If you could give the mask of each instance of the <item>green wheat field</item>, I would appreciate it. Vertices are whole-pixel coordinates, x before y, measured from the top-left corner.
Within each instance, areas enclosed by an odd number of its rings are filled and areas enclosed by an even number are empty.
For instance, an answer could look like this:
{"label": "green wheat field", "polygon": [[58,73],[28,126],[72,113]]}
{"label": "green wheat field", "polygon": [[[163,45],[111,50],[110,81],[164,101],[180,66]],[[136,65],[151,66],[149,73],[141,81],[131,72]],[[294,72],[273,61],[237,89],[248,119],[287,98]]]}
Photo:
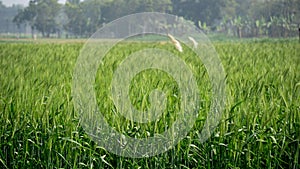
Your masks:
{"label": "green wheat field", "polygon": [[120,43],[105,57],[103,62],[105,66],[98,69],[94,87],[99,108],[109,124],[119,132],[134,138],[146,138],[165,131],[176,119],[176,113],[180,108],[180,92],[176,83],[172,77],[160,70],[151,70],[143,71],[134,78],[129,91],[130,100],[135,107],[140,110],[146,110],[150,107],[149,95],[152,90],[159,89],[165,92],[167,96],[166,110],[159,121],[143,124],[133,122],[121,116],[117,111],[111,99],[110,90],[110,85],[113,73],[123,59],[133,52],[145,47],[165,49],[179,55],[186,63],[194,74],[198,85],[201,98],[198,118],[192,129],[185,138],[167,152],[149,158],[125,158],[109,152],[94,141],[85,132],[80,122],[79,114],[75,111],[72,96],[72,80],[76,62],[84,43],[83,41],[36,42],[1,41],[0,48],[0,168],[142,168],[242,168],[292,168],[296,169],[300,167],[300,45],[297,40],[239,40],[235,41],[214,41],[213,45],[218,53],[224,67],[226,75],[226,86],[227,100],[222,119],[210,138],[205,143],[200,143],[198,137],[210,108],[211,94],[211,88],[205,67],[197,57],[190,51],[179,54],[171,43],[167,42],[163,45],[157,42],[131,43]]}

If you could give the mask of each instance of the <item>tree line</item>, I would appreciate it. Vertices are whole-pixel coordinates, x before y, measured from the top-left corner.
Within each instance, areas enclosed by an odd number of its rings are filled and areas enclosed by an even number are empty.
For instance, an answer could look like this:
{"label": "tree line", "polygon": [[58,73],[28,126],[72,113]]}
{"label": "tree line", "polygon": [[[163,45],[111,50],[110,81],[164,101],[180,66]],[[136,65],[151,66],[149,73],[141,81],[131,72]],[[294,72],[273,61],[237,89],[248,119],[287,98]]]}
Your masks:
{"label": "tree line", "polygon": [[214,32],[227,34],[239,37],[258,37],[262,36],[275,37],[287,37],[296,36],[300,22],[300,3],[296,0],[253,0],[249,1],[241,0],[86,0],[82,1],[78,0],[67,0],[64,5],[58,3],[58,0],[30,0],[29,5],[25,8],[19,10],[13,21],[20,29],[25,24],[30,26],[32,33],[40,32],[43,37],[50,37],[53,33],[61,37],[63,30],[67,36],[82,37],[88,37],[96,31],[100,27],[109,22],[122,16],[139,12],[160,12],[169,13],[183,17],[195,23],[195,25],[207,33]]}
{"label": "tree line", "polygon": [[20,27],[18,31],[18,29],[14,23],[12,21],[14,17],[18,12],[19,10],[23,8],[23,6],[19,5],[14,5],[10,7],[6,7],[6,6],[2,4],[1,0],[0,1],[0,33],[7,33],[9,32],[14,33],[20,31],[25,31],[24,27]]}

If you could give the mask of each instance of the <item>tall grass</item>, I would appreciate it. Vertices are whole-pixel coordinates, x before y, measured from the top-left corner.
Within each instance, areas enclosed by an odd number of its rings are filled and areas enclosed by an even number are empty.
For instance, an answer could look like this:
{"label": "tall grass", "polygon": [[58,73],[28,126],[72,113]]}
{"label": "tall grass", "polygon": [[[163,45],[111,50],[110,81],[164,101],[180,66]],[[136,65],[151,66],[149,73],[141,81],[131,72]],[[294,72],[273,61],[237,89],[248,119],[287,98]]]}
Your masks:
{"label": "tall grass", "polygon": [[[242,43],[218,42],[214,44],[221,58],[227,74],[227,104],[222,120],[210,139],[201,145],[197,137],[205,120],[205,114],[209,109],[210,98],[209,87],[206,82],[207,76],[201,63],[187,55],[182,56],[195,74],[202,96],[201,108],[202,112],[193,128],[185,138],[177,145],[166,153],[147,158],[135,159],[120,157],[109,152],[95,143],[84,131],[79,122],[78,114],[74,111],[71,94],[72,76],[77,57],[83,44],[79,43],[47,44],[32,44],[0,43],[0,168],[7,168],[222,168],[299,168],[300,120],[300,44],[293,42],[252,42]],[[95,83],[98,105],[106,114],[105,116],[113,127],[132,137],[147,137],[146,130],[150,130],[154,133],[164,131],[164,124],[171,125],[175,118],[165,118],[156,124],[138,125],[113,114],[114,107],[109,98],[108,87],[111,76],[110,68],[118,65],[122,58],[128,55],[128,49],[140,50],[145,44],[120,44],[106,61],[107,68],[99,69]],[[146,109],[149,103],[145,96],[154,88],[159,88],[168,94],[169,117],[179,108],[175,106],[180,100],[174,97],[181,94],[172,78],[160,71],[144,71],[134,78],[136,86],[131,86],[131,99],[137,108]],[[162,48],[175,51],[170,44],[163,46],[150,42],[147,47]],[[120,53],[121,58],[115,57],[114,52]],[[144,87],[144,93],[139,91],[139,87]]]}

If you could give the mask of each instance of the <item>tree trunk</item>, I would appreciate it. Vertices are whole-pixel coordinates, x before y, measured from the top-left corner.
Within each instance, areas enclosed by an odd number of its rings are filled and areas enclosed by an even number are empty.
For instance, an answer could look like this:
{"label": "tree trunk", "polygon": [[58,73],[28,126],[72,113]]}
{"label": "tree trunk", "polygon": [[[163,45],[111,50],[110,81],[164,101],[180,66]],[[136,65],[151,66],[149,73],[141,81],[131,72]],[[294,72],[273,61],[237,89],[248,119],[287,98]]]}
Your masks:
{"label": "tree trunk", "polygon": [[239,38],[242,38],[242,31],[241,27],[238,27],[237,29],[237,33]]}
{"label": "tree trunk", "polygon": [[300,42],[300,26],[298,26],[299,28],[298,27],[299,37],[299,44]]}
{"label": "tree trunk", "polygon": [[34,28],[35,27],[31,26],[31,31],[32,39],[34,39]]}

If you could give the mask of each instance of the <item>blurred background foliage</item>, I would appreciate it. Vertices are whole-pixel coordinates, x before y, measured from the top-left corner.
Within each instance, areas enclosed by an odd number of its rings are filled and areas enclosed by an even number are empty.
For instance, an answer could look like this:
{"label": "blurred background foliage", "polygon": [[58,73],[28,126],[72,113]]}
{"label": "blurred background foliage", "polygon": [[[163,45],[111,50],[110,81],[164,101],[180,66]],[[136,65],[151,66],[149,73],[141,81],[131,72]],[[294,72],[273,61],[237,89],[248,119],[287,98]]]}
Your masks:
{"label": "blurred background foliage", "polygon": [[105,24],[122,16],[139,12],[162,12],[177,15],[193,22],[206,33],[218,33],[241,38],[244,37],[294,37],[298,35],[298,30],[300,22],[300,4],[298,0],[251,0],[247,1],[243,0],[83,0],[68,0],[63,4],[59,3],[58,0],[30,0],[29,4],[25,7],[21,5],[5,6],[0,0],[0,33],[5,34],[14,33],[20,36],[31,33],[33,35],[37,33],[44,37],[63,37],[79,37],[81,38],[88,37]]}

